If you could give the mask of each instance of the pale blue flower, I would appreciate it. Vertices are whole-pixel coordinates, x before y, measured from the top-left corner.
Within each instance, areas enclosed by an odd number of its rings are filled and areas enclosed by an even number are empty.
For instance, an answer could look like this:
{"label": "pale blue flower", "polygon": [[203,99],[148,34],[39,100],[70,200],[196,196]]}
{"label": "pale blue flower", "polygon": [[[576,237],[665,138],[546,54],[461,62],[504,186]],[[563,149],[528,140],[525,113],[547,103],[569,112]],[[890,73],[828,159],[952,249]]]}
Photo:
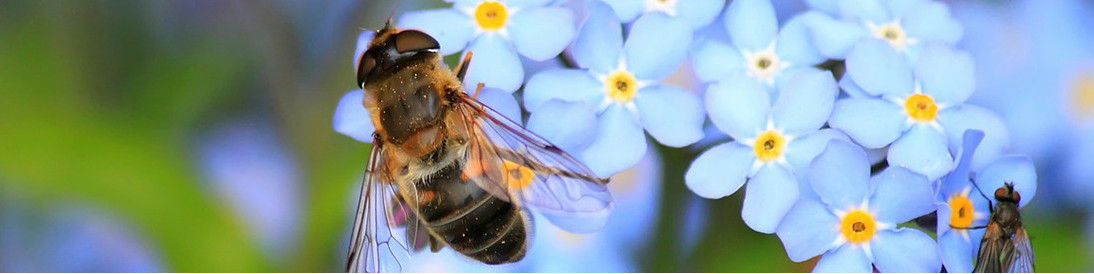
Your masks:
{"label": "pale blue flower", "polygon": [[871,177],[870,168],[865,151],[860,147],[844,140],[832,140],[812,162],[809,171],[809,185],[818,194],[818,198],[803,198],[796,203],[776,231],[791,261],[800,262],[822,254],[813,272],[873,272],[874,267],[882,272],[937,272],[942,268],[937,245],[931,237],[919,230],[896,227],[898,225],[935,210],[932,186],[924,176],[900,167],[890,167]]}
{"label": "pale blue flower", "polygon": [[611,7],[617,16],[624,23],[630,23],[645,14],[657,12],[681,19],[686,20],[693,29],[698,29],[711,23],[722,9],[726,1],[720,0],[602,0]]}
{"label": "pale blue flower", "polygon": [[927,45],[913,66],[895,50],[880,40],[864,40],[856,45],[846,60],[847,71],[842,84],[860,88],[859,94],[837,101],[830,123],[831,127],[843,130],[856,142],[868,149],[888,147],[887,159],[890,166],[901,166],[925,175],[933,181],[948,173],[953,167],[952,153],[959,149],[962,135],[967,129],[977,129],[985,132],[986,137],[972,161],[972,166],[975,170],[1001,154],[1009,144],[1009,133],[1000,119],[987,109],[963,103],[974,91],[973,64],[968,54],[943,45]]}
{"label": "pale blue flower", "polygon": [[731,195],[749,181],[741,214],[745,223],[754,230],[771,234],[799,196],[799,177],[808,164],[831,138],[845,138],[842,133],[831,129],[821,130],[831,113],[837,92],[836,84],[830,73],[818,70],[802,70],[791,77],[778,93],[778,97],[773,104],[765,87],[758,82],[746,80],[741,76],[711,85],[706,94],[706,107],[714,124],[722,131],[733,137],[734,141],[718,145],[701,154],[690,166],[685,176],[687,187],[703,198],[716,199]]}
{"label": "pale blue flower", "polygon": [[844,59],[851,47],[863,38],[885,41],[893,48],[904,54],[915,57],[923,45],[934,43],[952,45],[962,38],[963,29],[959,23],[950,16],[949,10],[943,3],[929,0],[905,0],[893,1],[871,0],[809,0],[805,2],[818,10],[829,12],[837,18],[822,17],[810,24],[816,48],[825,56],[832,59]]}
{"label": "pale blue flower", "polygon": [[440,44],[440,53],[445,56],[462,51],[470,51],[474,54],[464,82],[469,91],[479,83],[510,92],[517,90],[522,84],[524,73],[519,55],[534,60],[543,60],[556,57],[573,40],[575,19],[572,11],[555,5],[549,1],[517,0],[462,0],[453,2],[453,8],[449,9],[418,11],[406,13],[399,19],[398,24],[405,28],[419,29],[433,36]]}
{"label": "pale blue flower", "polygon": [[[702,136],[703,111],[700,99],[693,92],[659,82],[675,70],[685,61],[687,46],[692,37],[686,23],[660,13],[646,14],[632,24],[628,37],[624,42],[621,24],[606,4],[592,0],[587,6],[588,17],[572,47],[574,59],[582,69],[549,69],[538,73],[529,80],[524,89],[524,106],[532,114],[527,127],[540,134],[551,135],[557,132],[573,132],[572,136],[557,136],[547,140],[567,139],[580,146],[559,145],[581,160],[600,176],[608,176],[634,165],[646,154],[647,145],[644,130],[663,145],[682,147],[698,141]],[[588,113],[593,113],[596,121],[594,130],[575,131],[570,124],[557,122],[559,116],[569,120],[592,121]],[[543,108],[552,99],[585,104],[577,107],[586,110],[565,113],[554,110],[570,108]]]}

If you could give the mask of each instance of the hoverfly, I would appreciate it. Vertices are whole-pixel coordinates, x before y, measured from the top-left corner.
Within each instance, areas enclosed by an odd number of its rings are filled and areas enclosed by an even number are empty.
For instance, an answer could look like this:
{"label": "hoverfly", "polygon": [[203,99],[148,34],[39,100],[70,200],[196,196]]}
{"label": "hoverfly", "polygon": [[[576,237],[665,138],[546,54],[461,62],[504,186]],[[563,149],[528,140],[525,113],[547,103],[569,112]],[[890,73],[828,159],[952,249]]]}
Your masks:
{"label": "hoverfly", "polygon": [[[525,209],[531,208],[562,228],[575,232],[590,232],[603,226],[611,209],[611,197],[606,186],[608,179],[598,177],[587,167],[544,139],[522,128],[519,123],[511,121],[467,94],[462,83],[472,55],[468,52],[453,72],[441,62],[438,42],[428,34],[417,30],[394,29],[389,18],[387,25],[374,33],[366,49],[356,57],[357,84],[366,92],[363,102],[376,129],[353,225],[346,268],[347,272],[401,271],[411,252],[428,246],[435,252],[447,246],[466,256],[487,264],[504,264],[521,260],[528,248],[532,217]],[[399,239],[399,230],[404,230],[406,243]],[[476,94],[483,88],[479,83]]]}
{"label": "hoverfly", "polygon": [[992,200],[988,199],[991,212],[989,222],[986,226],[977,228],[987,228],[981,241],[975,267],[973,272],[980,273],[997,273],[1001,272],[1018,273],[1029,273],[1034,271],[1034,255],[1028,235],[1022,224],[1019,209],[1019,205],[1021,197],[1019,193],[1015,191],[1013,183],[1005,183],[1003,187],[998,188],[994,194],[996,202],[994,206],[990,205]]}

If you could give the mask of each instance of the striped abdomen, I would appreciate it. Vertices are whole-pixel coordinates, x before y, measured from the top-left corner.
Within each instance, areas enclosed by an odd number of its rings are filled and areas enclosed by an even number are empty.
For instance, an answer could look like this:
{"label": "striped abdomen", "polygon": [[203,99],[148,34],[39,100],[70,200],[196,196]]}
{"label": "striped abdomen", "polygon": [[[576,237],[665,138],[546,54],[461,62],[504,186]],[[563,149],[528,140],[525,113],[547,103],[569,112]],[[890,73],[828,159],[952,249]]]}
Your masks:
{"label": "striped abdomen", "polygon": [[415,184],[423,201],[429,201],[419,207],[419,214],[425,221],[428,229],[438,236],[452,248],[465,255],[487,264],[499,264],[515,262],[523,258],[525,253],[527,232],[523,215],[519,209],[509,202],[496,198],[472,182],[462,180],[459,175],[463,165],[458,161],[454,161],[439,172]]}

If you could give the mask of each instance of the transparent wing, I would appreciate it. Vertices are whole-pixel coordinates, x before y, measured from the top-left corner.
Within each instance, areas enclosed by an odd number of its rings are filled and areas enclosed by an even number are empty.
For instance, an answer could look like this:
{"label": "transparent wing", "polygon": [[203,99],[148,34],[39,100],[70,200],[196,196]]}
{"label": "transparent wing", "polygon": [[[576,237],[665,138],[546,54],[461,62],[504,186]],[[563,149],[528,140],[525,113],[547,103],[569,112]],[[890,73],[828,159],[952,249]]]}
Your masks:
{"label": "transparent wing", "polygon": [[1027,234],[1024,228],[1019,228],[1010,240],[1013,248],[1006,261],[1009,265],[1006,269],[1007,272],[1014,273],[1030,273],[1034,272],[1034,254]]}
{"label": "transparent wing", "polygon": [[351,234],[350,243],[346,267],[346,272],[401,272],[409,261],[410,255],[408,246],[400,240],[398,235],[402,235],[403,228],[399,228],[397,224],[403,211],[398,212],[395,187],[382,167],[382,145],[374,141],[365,173]]}
{"label": "transparent wing", "polygon": [[555,225],[572,232],[593,232],[604,226],[612,207],[612,200],[607,188],[608,179],[599,178],[587,167],[557,147],[479,102],[461,93],[461,100],[455,109],[461,114],[458,130],[466,132],[469,139],[466,147],[464,175],[484,189],[501,198],[533,209],[546,217]]}
{"label": "transparent wing", "polygon": [[973,272],[978,273],[998,273],[1003,271],[1003,259],[1004,249],[1008,244],[1003,238],[998,236],[1003,233],[998,224],[991,222],[987,227],[984,235],[980,243],[980,247],[977,256],[976,264]]}

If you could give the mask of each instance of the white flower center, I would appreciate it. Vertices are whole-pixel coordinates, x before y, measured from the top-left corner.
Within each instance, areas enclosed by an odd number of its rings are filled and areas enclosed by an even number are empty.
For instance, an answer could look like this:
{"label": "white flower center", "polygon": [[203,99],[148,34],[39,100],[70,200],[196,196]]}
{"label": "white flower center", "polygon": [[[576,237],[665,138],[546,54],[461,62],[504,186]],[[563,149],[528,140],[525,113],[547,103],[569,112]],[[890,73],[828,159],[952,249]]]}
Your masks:
{"label": "white flower center", "polygon": [[665,13],[671,16],[676,16],[676,5],[679,0],[646,0],[646,12],[656,11],[660,11]]}
{"label": "white flower center", "polygon": [[867,23],[867,26],[873,34],[873,37],[884,40],[890,44],[891,46],[899,51],[903,51],[908,46],[917,43],[916,39],[907,37],[906,33],[900,25],[898,20],[894,20],[894,21],[879,25]]}
{"label": "white flower center", "polygon": [[774,79],[782,69],[788,66],[788,62],[782,61],[776,54],[774,48],[774,43],[767,48],[761,51],[755,52],[742,52],[746,61],[746,67],[748,68],[747,75],[754,78],[765,82],[770,85],[774,83]]}

